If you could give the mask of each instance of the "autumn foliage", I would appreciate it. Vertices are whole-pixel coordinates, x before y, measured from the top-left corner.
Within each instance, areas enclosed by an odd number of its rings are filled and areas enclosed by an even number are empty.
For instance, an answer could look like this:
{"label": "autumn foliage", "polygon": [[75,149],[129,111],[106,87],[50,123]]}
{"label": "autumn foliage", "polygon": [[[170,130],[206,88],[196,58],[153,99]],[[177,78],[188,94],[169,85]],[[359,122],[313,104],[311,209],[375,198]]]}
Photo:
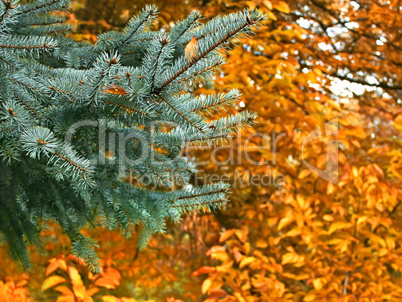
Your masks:
{"label": "autumn foliage", "polygon": [[[165,12],[160,27],[166,27],[193,8],[199,8],[207,18],[247,7],[260,9],[270,18],[254,37],[227,55],[227,63],[217,76],[215,90],[223,92],[230,86],[242,91],[242,102],[237,111],[248,109],[259,113],[256,126],[243,131],[229,143],[232,148],[223,148],[216,152],[190,151],[202,161],[210,162],[199,167],[199,179],[204,180],[211,174],[224,175],[234,184],[230,203],[226,209],[200,216],[190,215],[184,223],[163,236],[153,238],[148,248],[138,252],[135,239],[127,240],[114,233],[90,230],[101,243],[99,254],[103,257],[104,272],[97,276],[92,275],[63,248],[63,238],[56,230],[50,231],[46,256],[37,255],[34,271],[21,275],[17,269],[2,269],[0,275],[0,297],[7,297],[5,301],[32,301],[43,296],[49,301],[118,301],[116,297],[130,297],[119,301],[180,301],[237,302],[286,301],[402,301],[402,295],[402,151],[402,108],[401,104],[402,80],[401,38],[402,18],[399,1],[327,1],[323,0],[289,1],[213,1],[192,2],[186,6],[183,1],[163,1]],[[124,20],[126,2],[115,0],[115,7],[110,16],[98,16],[91,21],[91,9],[83,4],[77,4],[77,14],[70,18],[81,28],[80,39],[93,40],[92,33],[107,27],[118,27]],[[6,247],[1,248],[1,267],[14,266],[6,257]],[[251,183],[251,178],[264,175],[269,183]],[[210,87],[198,87],[199,94],[212,92]],[[310,133],[317,133],[317,139],[305,142]],[[232,153],[242,155],[241,159],[228,160]],[[318,175],[314,168],[331,173]]]}

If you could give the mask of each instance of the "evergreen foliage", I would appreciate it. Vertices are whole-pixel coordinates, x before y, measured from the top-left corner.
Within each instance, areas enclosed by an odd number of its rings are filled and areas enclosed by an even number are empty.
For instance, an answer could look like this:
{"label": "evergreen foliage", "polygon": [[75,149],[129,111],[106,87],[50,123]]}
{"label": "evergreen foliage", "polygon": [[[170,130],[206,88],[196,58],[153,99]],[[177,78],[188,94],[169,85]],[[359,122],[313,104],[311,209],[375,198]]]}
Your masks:
{"label": "evergreen foliage", "polygon": [[[226,200],[225,194],[229,189],[227,184],[221,183],[194,188],[188,183],[195,168],[191,160],[181,154],[187,146],[213,145],[224,140],[240,127],[251,124],[256,114],[248,112],[214,121],[207,120],[209,112],[223,109],[234,104],[239,96],[238,91],[200,97],[193,93],[195,85],[200,82],[210,84],[213,72],[224,62],[220,52],[229,48],[235,39],[249,34],[265,17],[257,11],[245,11],[217,18],[205,24],[201,23],[201,15],[196,11],[186,19],[175,24],[170,32],[153,31],[152,27],[158,15],[156,7],[148,6],[136,17],[132,18],[122,32],[110,32],[100,35],[96,45],[77,43],[67,37],[71,27],[65,23],[64,11],[70,6],[68,0],[38,0],[21,6],[15,1],[3,0],[0,6],[0,231],[9,244],[12,255],[25,266],[29,266],[28,244],[41,248],[40,232],[44,221],[55,221],[71,240],[74,254],[84,260],[92,271],[99,271],[99,260],[95,252],[96,242],[82,235],[79,229],[88,224],[95,225],[100,221],[107,229],[119,229],[128,236],[133,233],[135,226],[140,226],[140,245],[144,246],[152,233],[164,231],[166,219],[179,220],[181,215],[189,211],[211,209],[222,205]],[[189,58],[185,52],[185,47],[194,36],[197,40],[197,52]],[[134,176],[135,180],[127,181],[129,175]]]}

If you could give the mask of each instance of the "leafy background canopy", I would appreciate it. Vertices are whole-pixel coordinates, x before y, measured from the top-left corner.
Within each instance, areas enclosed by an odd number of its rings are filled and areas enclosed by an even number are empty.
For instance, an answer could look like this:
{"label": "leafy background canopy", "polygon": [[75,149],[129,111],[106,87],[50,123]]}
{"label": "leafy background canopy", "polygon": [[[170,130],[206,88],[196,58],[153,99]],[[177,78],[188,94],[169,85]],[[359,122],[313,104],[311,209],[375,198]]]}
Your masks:
{"label": "leafy background canopy", "polygon": [[[2,264],[0,292],[11,296],[10,301],[28,299],[40,301],[88,301],[99,299],[106,301],[118,301],[116,297],[129,297],[136,300],[173,301],[179,299],[187,301],[398,301],[402,299],[401,280],[402,263],[401,232],[401,173],[402,163],[401,142],[402,117],[401,102],[402,83],[401,36],[402,18],[398,1],[323,1],[319,0],[293,1],[170,1],[157,2],[162,17],[155,26],[168,29],[173,23],[197,7],[208,18],[246,8],[257,8],[266,13],[269,19],[256,35],[229,54],[221,74],[217,76],[214,91],[227,92],[228,88],[238,88],[242,94],[239,110],[247,109],[258,112],[257,124],[248,132],[263,133],[276,140],[276,150],[272,150],[272,144],[256,136],[248,142],[253,160],[270,163],[262,165],[252,165],[243,159],[242,165],[232,164],[217,166],[212,163],[202,168],[204,174],[221,173],[235,179],[236,172],[247,178],[257,175],[285,176],[285,186],[265,185],[234,187],[227,209],[203,215],[188,215],[182,224],[173,226],[166,235],[152,238],[145,251],[137,252],[136,238],[124,239],[114,232],[85,230],[99,240],[98,252],[106,268],[102,275],[94,276],[70,254],[66,240],[56,228],[49,228],[45,255],[33,255],[32,273],[22,275],[7,256],[7,246],[1,246]],[[131,15],[147,4],[137,0],[134,8],[129,1],[89,1],[76,3],[69,19],[78,28],[77,39],[95,42],[96,33],[120,28]],[[332,120],[338,120],[339,130],[335,137],[339,144],[339,182],[335,184],[324,181],[305,167],[303,159],[315,167],[325,168],[326,150],[322,141],[314,142],[302,152],[303,137]],[[210,158],[210,153],[195,152],[201,161]],[[227,151],[223,150],[215,155],[222,160],[228,157]],[[199,93],[211,93],[208,88],[199,86]],[[246,134],[234,139],[245,140]]]}

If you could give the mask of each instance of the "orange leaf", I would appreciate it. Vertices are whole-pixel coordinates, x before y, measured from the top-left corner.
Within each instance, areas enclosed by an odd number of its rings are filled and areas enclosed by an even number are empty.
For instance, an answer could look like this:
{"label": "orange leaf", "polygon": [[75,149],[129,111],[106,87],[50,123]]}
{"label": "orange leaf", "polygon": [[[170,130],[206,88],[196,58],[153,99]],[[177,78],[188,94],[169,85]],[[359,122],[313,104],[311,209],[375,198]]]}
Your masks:
{"label": "orange leaf", "polygon": [[85,296],[89,296],[90,297],[97,293],[99,290],[97,287],[92,287],[94,288],[91,288],[87,290],[86,289]]}
{"label": "orange leaf", "polygon": [[223,242],[227,240],[229,238],[234,234],[236,230],[232,229],[230,230],[224,231],[221,235],[219,239],[219,242]]}
{"label": "orange leaf", "polygon": [[198,54],[198,43],[195,37],[193,36],[192,40],[189,42],[185,48],[185,53],[186,57],[189,62]]}
{"label": "orange leaf", "polygon": [[[106,277],[110,279],[119,280],[121,279],[121,275],[118,270],[115,269],[111,267],[108,267],[102,274],[103,277]],[[118,284],[119,284],[119,282],[115,283]]]}
{"label": "orange leaf", "polygon": [[211,273],[216,271],[216,268],[207,266],[203,266],[203,267],[194,272],[193,272],[191,276],[193,277],[198,276],[202,274],[204,274]]}
{"label": "orange leaf", "polygon": [[259,248],[263,248],[263,249],[267,247],[268,245],[268,244],[265,240],[261,239],[258,239],[256,243],[256,247]]}
{"label": "orange leaf", "polygon": [[170,302],[185,302],[183,300],[175,299],[174,297],[170,297],[165,301]]}
{"label": "orange leaf", "polygon": [[100,278],[95,281],[94,285],[97,286],[103,287],[109,289],[113,289],[117,286],[113,280],[108,278]]}
{"label": "orange leaf", "polygon": [[220,246],[214,246],[206,252],[207,257],[208,256],[214,253],[225,252],[226,252],[226,249],[224,247]]}
{"label": "orange leaf", "polygon": [[220,289],[214,289],[212,290],[211,291],[211,292],[209,296],[209,299],[215,299],[223,297],[225,297],[227,294],[224,290]]}
{"label": "orange leaf", "polygon": [[243,257],[243,256],[237,248],[234,248],[233,250],[233,254],[235,258],[237,264],[238,263],[239,263]]}
{"label": "orange leaf", "polygon": [[123,95],[127,95],[127,93],[125,89],[116,85],[112,84],[110,88],[105,89],[100,92],[103,93],[112,94]]}
{"label": "orange leaf", "polygon": [[28,282],[28,281],[24,279],[22,280],[21,280],[16,283],[16,287],[21,287],[25,286]]}
{"label": "orange leaf", "polygon": [[65,296],[73,296],[73,292],[66,286],[62,285],[64,286],[57,286],[55,289],[55,290],[60,292]]}
{"label": "orange leaf", "polygon": [[45,275],[47,276],[51,274],[53,272],[59,268],[64,269],[62,270],[67,270],[67,265],[65,261],[66,260],[54,258],[49,260],[50,263],[46,269]]}
{"label": "orange leaf", "polygon": [[95,281],[94,285],[104,287],[109,289],[113,289],[120,285],[120,281],[121,277],[120,272],[115,269],[111,267],[108,267],[102,274],[100,278]]}

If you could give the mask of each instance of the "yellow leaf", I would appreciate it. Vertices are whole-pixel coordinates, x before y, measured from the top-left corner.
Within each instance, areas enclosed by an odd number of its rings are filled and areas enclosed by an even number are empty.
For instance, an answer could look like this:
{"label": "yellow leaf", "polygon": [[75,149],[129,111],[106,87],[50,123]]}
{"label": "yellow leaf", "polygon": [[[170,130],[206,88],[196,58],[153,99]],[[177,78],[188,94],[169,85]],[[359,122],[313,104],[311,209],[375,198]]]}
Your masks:
{"label": "yellow leaf", "polygon": [[271,11],[267,11],[265,12],[268,18],[274,21],[278,20],[277,19],[277,18],[274,13],[271,12]]}
{"label": "yellow leaf", "polygon": [[397,128],[397,130],[402,131],[402,114],[400,114],[395,118],[394,123],[395,128]]}
{"label": "yellow leaf", "polygon": [[382,250],[381,248],[378,252],[378,256],[381,257],[382,257],[389,253],[388,249],[384,248]]}
{"label": "yellow leaf", "polygon": [[357,223],[356,221],[357,225],[358,225],[366,221],[367,219],[368,221],[368,217],[366,216],[361,216],[357,219]]}
{"label": "yellow leaf", "polygon": [[287,14],[290,12],[290,9],[287,3],[283,1],[280,1],[274,4],[274,8],[279,11]]}
{"label": "yellow leaf", "polygon": [[299,179],[303,179],[304,178],[312,173],[312,171],[308,169],[304,169],[306,170],[301,171],[298,176]]}
{"label": "yellow leaf", "polygon": [[254,10],[256,7],[256,3],[255,3],[252,1],[247,1],[247,3],[246,1],[247,5],[250,10]]}
{"label": "yellow leaf", "polygon": [[328,221],[334,221],[334,217],[331,215],[327,215],[329,214],[323,216],[323,220]]}
{"label": "yellow leaf", "polygon": [[119,302],[119,299],[117,297],[109,295],[105,295],[107,296],[103,296],[101,297],[104,302]]}
{"label": "yellow leaf", "polygon": [[335,186],[331,183],[328,183],[327,186],[327,195],[328,195],[332,194],[335,190]]}
{"label": "yellow leaf", "polygon": [[262,2],[264,3],[263,4],[270,10],[272,10],[273,7],[271,2],[266,0]]}
{"label": "yellow leaf", "polygon": [[83,285],[83,283],[80,275],[78,271],[75,267],[70,267],[72,266],[68,267],[68,273],[70,277],[71,281],[73,285]]}
{"label": "yellow leaf", "polygon": [[353,174],[354,177],[357,178],[359,174],[359,172],[357,168],[358,167],[353,166],[352,170]]}
{"label": "yellow leaf", "polygon": [[85,295],[86,288],[85,287],[83,284],[74,284],[73,286],[73,290],[76,297],[80,299],[84,299]]}
{"label": "yellow leaf", "polygon": [[248,265],[256,260],[256,258],[254,257],[246,257],[242,259],[239,265],[240,268],[244,268],[243,267]]}
{"label": "yellow leaf", "polygon": [[43,283],[41,287],[42,292],[43,291],[48,289],[54,286],[63,282],[67,282],[65,281],[67,280],[60,276],[52,276],[48,278],[43,282]]}
{"label": "yellow leaf", "polygon": [[205,280],[202,285],[202,294],[204,294],[208,291],[212,284],[211,278],[210,280],[209,278]]}
{"label": "yellow leaf", "polygon": [[339,104],[335,101],[331,100],[326,100],[326,103],[331,107],[337,110],[337,111],[341,111],[342,109]]}
{"label": "yellow leaf", "polygon": [[248,302],[242,297],[241,293],[237,292],[235,292],[234,295],[236,297],[237,301],[242,302]]}
{"label": "yellow leaf", "polygon": [[309,207],[309,203],[304,200],[305,199],[300,196],[296,196],[298,197],[296,199],[299,205],[300,209],[305,210]]}
{"label": "yellow leaf", "polygon": [[320,290],[323,286],[322,281],[319,277],[318,279],[314,279],[313,281],[313,285],[316,290]]}
{"label": "yellow leaf", "polygon": [[[248,229],[244,229],[242,230],[238,229],[234,231],[236,232],[235,233],[238,238],[243,242],[247,239]],[[263,213],[259,213],[258,215],[260,218],[260,214],[261,214]],[[262,220],[261,218],[260,220]]]}
{"label": "yellow leaf", "polygon": [[249,254],[251,247],[250,242],[246,242],[244,245],[245,250],[246,254]]}
{"label": "yellow leaf", "polygon": [[308,274],[303,274],[301,275],[297,275],[295,278],[295,280],[302,280],[309,279],[310,277],[310,275]]}
{"label": "yellow leaf", "polygon": [[314,68],[313,71],[316,75],[321,77],[322,75],[322,71],[318,68]]}
{"label": "yellow leaf", "polygon": [[293,229],[286,233],[286,236],[289,237],[297,236],[301,234],[301,230],[296,228]]}
{"label": "yellow leaf", "polygon": [[337,221],[333,223],[332,223],[329,229],[328,233],[331,234],[337,230],[343,229],[346,228],[352,227],[352,224],[348,222],[342,221]]}
{"label": "yellow leaf", "polygon": [[346,126],[340,130],[340,133],[345,136],[350,136],[359,138],[364,139],[368,136],[367,135],[363,128],[357,127],[346,127]]}
{"label": "yellow leaf", "polygon": [[285,227],[292,223],[294,220],[295,219],[291,216],[287,216],[287,217],[282,218],[279,223],[277,229],[280,230]]}
{"label": "yellow leaf", "polygon": [[386,243],[388,248],[393,249],[395,248],[396,244],[395,245],[395,240],[392,238],[389,237],[385,238]]}
{"label": "yellow leaf", "polygon": [[294,262],[294,260],[296,255],[292,253],[287,253],[282,256],[282,260],[281,264],[284,265],[288,263],[290,263]]}
{"label": "yellow leaf", "polygon": [[290,279],[296,279],[297,278],[296,275],[289,273],[283,273],[282,276],[283,276]]}
{"label": "yellow leaf", "polygon": [[316,297],[316,295],[312,294],[308,294],[308,295],[304,297],[303,301],[309,302],[311,301],[315,301]]}

